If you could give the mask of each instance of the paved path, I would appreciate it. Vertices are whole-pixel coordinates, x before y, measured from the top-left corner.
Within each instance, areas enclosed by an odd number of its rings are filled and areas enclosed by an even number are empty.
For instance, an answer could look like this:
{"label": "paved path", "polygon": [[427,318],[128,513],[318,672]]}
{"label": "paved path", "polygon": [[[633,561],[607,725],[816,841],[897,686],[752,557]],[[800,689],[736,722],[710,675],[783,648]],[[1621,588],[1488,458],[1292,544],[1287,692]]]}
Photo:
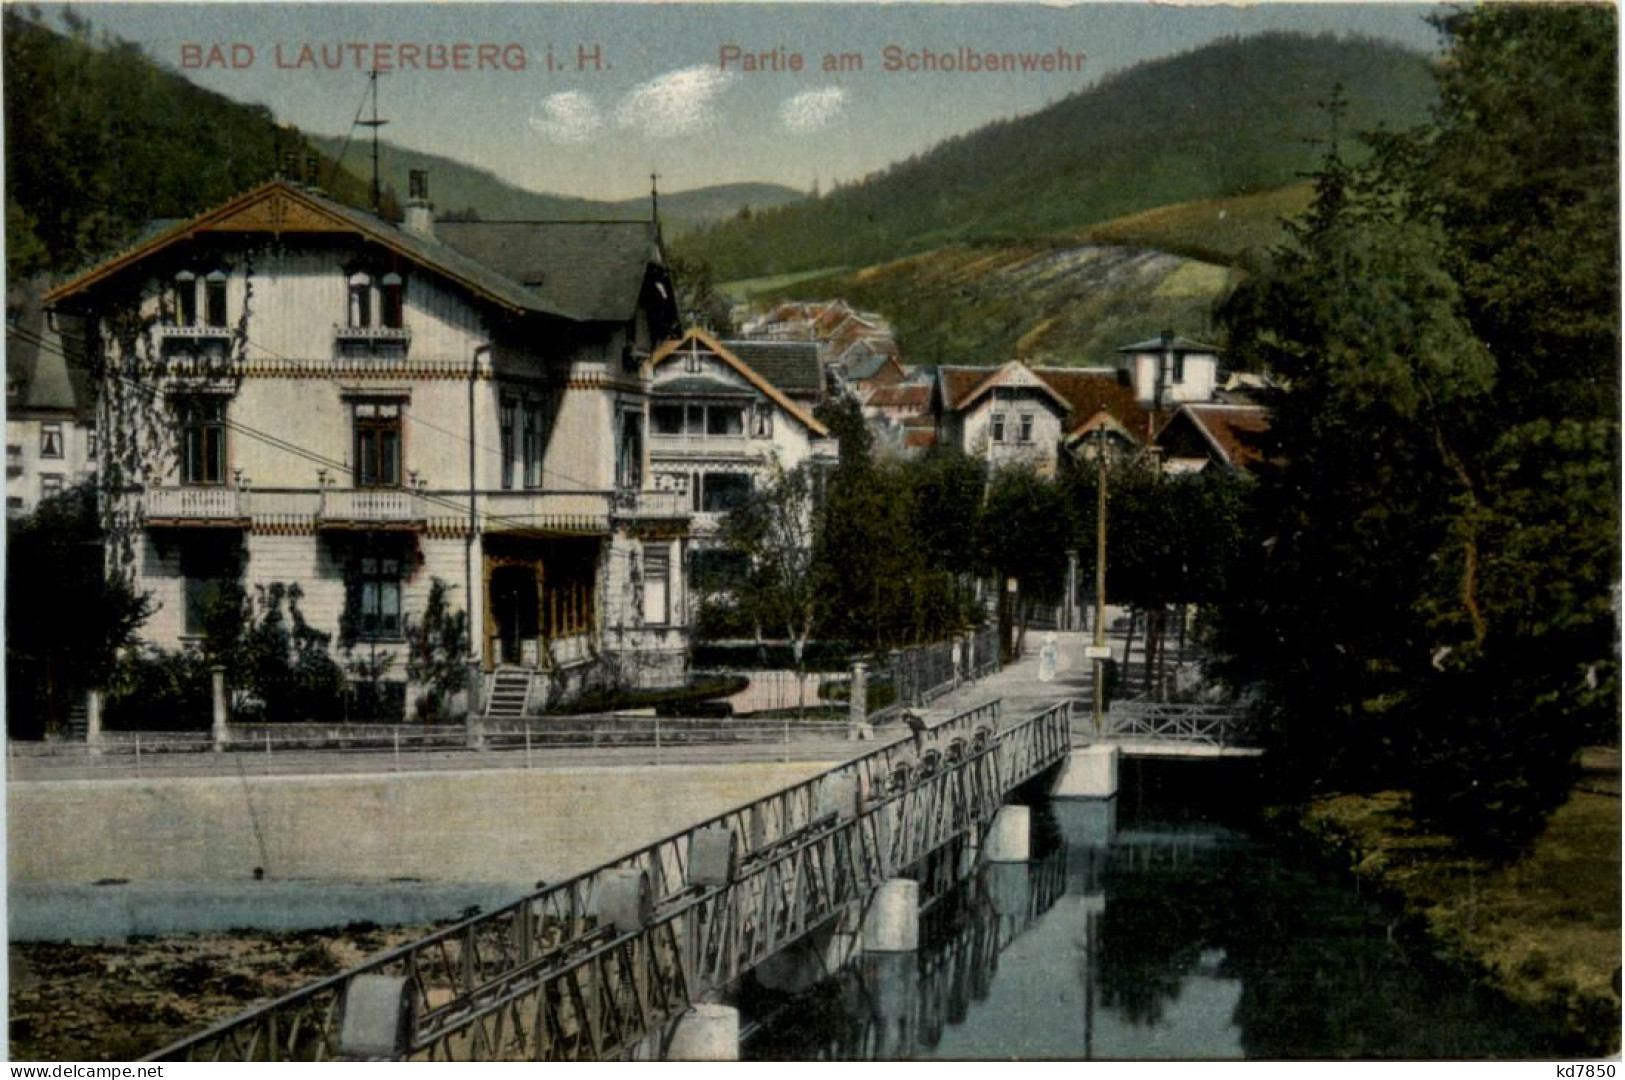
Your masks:
{"label": "paved path", "polygon": [[1039,680],[1039,653],[1043,637],[1040,632],[1028,631],[1024,655],[989,677],[963,686],[936,700],[920,712],[929,723],[936,724],[956,714],[996,698],[1003,699],[1003,716],[1007,719],[1027,718],[1061,700],[1071,698],[1092,699],[1092,663],[1083,658],[1084,647],[1092,640],[1092,635],[1084,632],[1061,632],[1056,635],[1060,663],[1054,680],[1046,683]]}

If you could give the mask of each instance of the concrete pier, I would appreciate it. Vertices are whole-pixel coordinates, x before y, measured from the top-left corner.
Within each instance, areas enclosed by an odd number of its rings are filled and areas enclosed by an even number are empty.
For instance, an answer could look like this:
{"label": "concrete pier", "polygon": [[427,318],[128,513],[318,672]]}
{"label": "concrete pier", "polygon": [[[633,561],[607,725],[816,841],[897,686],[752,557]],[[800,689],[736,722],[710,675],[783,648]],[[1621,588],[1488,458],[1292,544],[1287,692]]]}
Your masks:
{"label": "concrete pier", "polygon": [[892,879],[881,883],[871,898],[863,922],[862,936],[865,953],[883,953],[914,952],[918,947],[919,915],[919,884],[909,879]]}
{"label": "concrete pier", "polygon": [[1000,808],[990,825],[982,846],[984,858],[989,863],[1013,862],[1024,863],[1030,859],[1031,837],[1031,817],[1029,808],[1024,806],[1007,805]]}
{"label": "concrete pier", "polygon": [[739,1060],[739,1011],[733,1007],[717,1004],[696,1004],[678,1023],[666,1054],[666,1060],[681,1062],[734,1062]]}
{"label": "concrete pier", "polygon": [[1056,799],[1101,799],[1114,797],[1118,790],[1119,749],[1114,746],[1089,746],[1074,748],[1059,770],[1051,789],[1050,796]]}

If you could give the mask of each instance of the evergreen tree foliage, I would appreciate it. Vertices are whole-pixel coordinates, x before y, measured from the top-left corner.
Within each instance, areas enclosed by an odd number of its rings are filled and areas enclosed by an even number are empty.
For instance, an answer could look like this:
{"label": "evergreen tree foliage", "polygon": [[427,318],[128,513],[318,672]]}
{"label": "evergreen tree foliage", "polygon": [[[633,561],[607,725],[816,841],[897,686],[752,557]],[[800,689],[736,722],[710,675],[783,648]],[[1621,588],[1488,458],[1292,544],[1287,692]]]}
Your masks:
{"label": "evergreen tree foliage", "polygon": [[1442,20],[1451,48],[1441,73],[1442,102],[1432,125],[1380,143],[1370,164],[1351,168],[1334,140],[1322,164],[1310,213],[1224,309],[1234,362],[1275,371],[1287,388],[1274,403],[1272,458],[1252,502],[1248,546],[1262,554],[1260,575],[1232,590],[1218,639],[1233,676],[1260,689],[1284,774],[1305,785],[1411,786],[1416,810],[1484,849],[1508,854],[1530,839],[1567,792],[1578,745],[1605,732],[1617,741],[1618,691],[1613,615],[1618,559],[1618,284],[1613,9],[1511,6],[1470,9]]}

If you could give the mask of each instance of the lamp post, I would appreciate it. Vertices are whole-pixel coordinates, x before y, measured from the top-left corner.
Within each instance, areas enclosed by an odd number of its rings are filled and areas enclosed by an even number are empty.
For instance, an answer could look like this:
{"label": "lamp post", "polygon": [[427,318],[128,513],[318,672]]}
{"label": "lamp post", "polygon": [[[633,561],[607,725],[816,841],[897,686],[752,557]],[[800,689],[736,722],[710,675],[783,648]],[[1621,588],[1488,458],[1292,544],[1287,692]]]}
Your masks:
{"label": "lamp post", "polygon": [[1097,467],[1097,508],[1095,591],[1095,623],[1092,653],[1094,657],[1093,682],[1093,722],[1096,734],[1103,730],[1103,717],[1105,709],[1104,687],[1106,638],[1105,633],[1105,603],[1107,540],[1107,516],[1106,431],[1103,426],[1095,432],[1094,438]]}

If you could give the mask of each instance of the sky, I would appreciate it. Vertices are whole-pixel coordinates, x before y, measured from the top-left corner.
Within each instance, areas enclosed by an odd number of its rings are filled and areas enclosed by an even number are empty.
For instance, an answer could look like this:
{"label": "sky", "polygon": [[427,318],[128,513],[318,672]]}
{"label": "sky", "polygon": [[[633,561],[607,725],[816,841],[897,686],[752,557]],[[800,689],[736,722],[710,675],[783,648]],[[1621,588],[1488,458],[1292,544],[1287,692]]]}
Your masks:
{"label": "sky", "polygon": [[[391,68],[380,80],[379,107],[385,141],[462,160],[531,190],[619,200],[645,194],[655,171],[665,192],[729,182],[767,181],[803,189],[849,182],[989,122],[1032,112],[1135,63],[1190,50],[1217,39],[1276,30],[1362,34],[1434,53],[1438,35],[1423,19],[1432,6],[1334,3],[1188,6],[1142,3],[1032,4],[362,3],[91,3],[73,5],[97,29],[141,45],[148,55],[211,90],[271,108],[279,120],[315,133],[343,135],[359,113],[372,65]],[[968,71],[964,53],[1027,56],[1034,70]],[[61,5],[39,4],[53,25]]]}

